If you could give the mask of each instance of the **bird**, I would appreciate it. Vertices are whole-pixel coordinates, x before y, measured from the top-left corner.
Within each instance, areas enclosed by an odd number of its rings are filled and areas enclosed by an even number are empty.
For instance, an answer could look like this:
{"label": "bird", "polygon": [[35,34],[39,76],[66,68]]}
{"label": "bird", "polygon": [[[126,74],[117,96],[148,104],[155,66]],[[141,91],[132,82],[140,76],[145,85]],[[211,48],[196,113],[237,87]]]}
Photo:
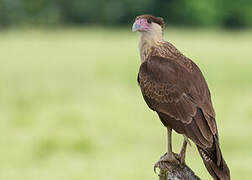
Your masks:
{"label": "bird", "polygon": [[[215,116],[215,112],[212,103],[210,91],[203,75],[200,69],[192,60],[181,53],[172,43],[165,41],[163,37],[165,25],[164,19],[160,17],[156,17],[152,15],[147,14],[136,17],[132,27],[132,31],[140,33],[139,49],[141,62],[137,78],[142,94],[144,100],[149,108],[157,113],[162,123],[167,128],[168,144],[168,152],[157,162],[168,162],[183,166],[185,165],[185,158],[186,150],[189,139],[195,143],[199,153],[207,170],[214,180],[230,180],[230,172],[226,162],[223,157],[220,147],[219,138]],[[183,144],[179,154],[172,152],[172,130],[184,136]]]}

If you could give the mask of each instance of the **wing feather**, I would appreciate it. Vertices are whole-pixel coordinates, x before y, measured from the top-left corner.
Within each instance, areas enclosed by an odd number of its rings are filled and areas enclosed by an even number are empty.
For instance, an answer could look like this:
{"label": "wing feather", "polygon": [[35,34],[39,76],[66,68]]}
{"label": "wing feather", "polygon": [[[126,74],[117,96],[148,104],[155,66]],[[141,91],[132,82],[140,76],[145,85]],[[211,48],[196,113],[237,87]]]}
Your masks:
{"label": "wing feather", "polygon": [[192,61],[188,59],[190,66],[190,71],[187,70],[185,66],[182,66],[172,59],[164,58],[156,56],[152,56],[147,61],[143,62],[140,68],[138,79],[141,90],[145,100],[150,108],[158,113],[162,122],[166,125],[170,126],[178,132],[183,133],[189,137],[202,147],[210,147],[213,142],[212,134],[217,134],[216,126],[214,109],[213,109],[209,90],[204,78],[200,70]]}

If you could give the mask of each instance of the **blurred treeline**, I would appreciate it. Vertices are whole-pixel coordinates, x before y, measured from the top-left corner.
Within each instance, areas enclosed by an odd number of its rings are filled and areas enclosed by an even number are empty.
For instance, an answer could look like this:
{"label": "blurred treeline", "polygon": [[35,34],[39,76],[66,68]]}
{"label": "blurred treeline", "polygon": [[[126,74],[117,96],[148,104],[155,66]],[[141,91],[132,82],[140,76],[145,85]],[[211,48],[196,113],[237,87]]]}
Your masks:
{"label": "blurred treeline", "polygon": [[202,26],[238,27],[252,27],[252,0],[0,0],[0,27],[8,27],[12,25],[29,24],[43,24],[47,25],[64,24],[86,24],[117,25],[130,24],[136,15],[148,13],[164,17],[167,23],[175,25]]}

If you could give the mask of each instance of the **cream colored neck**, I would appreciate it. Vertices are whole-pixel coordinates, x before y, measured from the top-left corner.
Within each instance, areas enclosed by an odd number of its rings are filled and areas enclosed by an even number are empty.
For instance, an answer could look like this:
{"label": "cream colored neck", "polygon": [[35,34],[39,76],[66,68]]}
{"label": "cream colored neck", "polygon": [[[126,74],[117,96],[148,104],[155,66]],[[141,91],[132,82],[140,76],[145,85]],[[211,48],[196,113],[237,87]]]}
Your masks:
{"label": "cream colored neck", "polygon": [[152,47],[155,46],[157,46],[161,41],[162,43],[163,39],[162,28],[157,24],[153,23],[152,26],[151,30],[150,30],[146,32],[141,32],[140,40],[139,45],[139,49],[141,58],[141,62],[144,62],[148,56]]}

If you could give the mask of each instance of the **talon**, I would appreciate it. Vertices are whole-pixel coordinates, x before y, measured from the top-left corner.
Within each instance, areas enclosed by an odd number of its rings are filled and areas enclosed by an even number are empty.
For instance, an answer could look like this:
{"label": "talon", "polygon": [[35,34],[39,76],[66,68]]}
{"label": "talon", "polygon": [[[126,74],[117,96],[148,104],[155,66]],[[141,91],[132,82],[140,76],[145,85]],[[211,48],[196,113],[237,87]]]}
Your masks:
{"label": "talon", "polygon": [[179,165],[182,169],[185,165],[185,158],[180,155],[182,154],[178,154],[174,153],[174,154],[176,158],[179,162]]}
{"label": "talon", "polygon": [[185,162],[180,160],[180,165],[179,163],[180,167],[180,168],[184,168],[185,164]]}
{"label": "talon", "polygon": [[154,166],[154,172],[156,175],[157,162]]}
{"label": "talon", "polygon": [[161,157],[159,161],[155,164],[154,168],[158,167],[160,162],[164,162],[175,163],[177,165],[179,165],[180,164],[177,158],[175,157],[178,156],[174,153],[169,154],[168,156],[167,152],[165,155]]}

